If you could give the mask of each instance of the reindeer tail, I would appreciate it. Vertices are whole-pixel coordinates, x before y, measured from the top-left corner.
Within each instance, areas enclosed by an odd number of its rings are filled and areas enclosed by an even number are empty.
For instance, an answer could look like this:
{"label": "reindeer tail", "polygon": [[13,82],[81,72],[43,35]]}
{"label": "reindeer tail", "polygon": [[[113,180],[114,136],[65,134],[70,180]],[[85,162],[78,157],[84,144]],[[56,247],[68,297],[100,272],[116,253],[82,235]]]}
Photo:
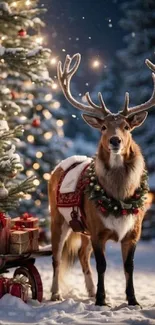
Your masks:
{"label": "reindeer tail", "polygon": [[77,258],[79,249],[80,249],[82,243],[81,238],[81,234],[79,233],[72,232],[69,236],[65,243],[62,254],[62,258],[61,271],[63,271],[63,272],[72,266],[75,262]]}

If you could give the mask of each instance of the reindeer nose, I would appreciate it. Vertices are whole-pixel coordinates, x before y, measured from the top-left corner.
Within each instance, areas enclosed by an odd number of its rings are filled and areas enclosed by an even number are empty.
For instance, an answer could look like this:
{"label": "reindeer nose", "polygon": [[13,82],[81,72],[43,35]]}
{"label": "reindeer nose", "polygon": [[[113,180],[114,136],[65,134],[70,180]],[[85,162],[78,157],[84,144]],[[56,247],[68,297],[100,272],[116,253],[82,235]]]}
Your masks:
{"label": "reindeer nose", "polygon": [[115,136],[114,136],[110,138],[110,144],[115,147],[119,147],[120,143],[121,143],[121,139],[119,137]]}

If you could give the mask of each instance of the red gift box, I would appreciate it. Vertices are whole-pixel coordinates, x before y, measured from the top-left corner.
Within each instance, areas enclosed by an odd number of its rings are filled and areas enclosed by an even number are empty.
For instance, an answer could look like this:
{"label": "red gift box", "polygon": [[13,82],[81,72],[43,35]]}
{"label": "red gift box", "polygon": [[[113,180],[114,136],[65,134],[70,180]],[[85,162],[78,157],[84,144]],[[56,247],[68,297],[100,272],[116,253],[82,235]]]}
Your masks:
{"label": "red gift box", "polygon": [[1,212],[0,213],[0,254],[7,254],[9,251],[9,242],[10,232],[11,222],[11,218],[6,216],[5,213]]}
{"label": "red gift box", "polygon": [[27,281],[29,280],[24,276],[17,275],[16,277],[9,280],[8,283],[8,293],[9,293],[13,296],[15,296],[22,299],[25,302],[27,302],[28,298],[28,291],[30,287],[29,283]]}
{"label": "red gift box", "polygon": [[8,283],[9,279],[2,276],[0,278],[0,298],[4,297],[2,296],[5,295],[8,291]]}
{"label": "red gift box", "polygon": [[32,215],[28,213],[25,213],[19,217],[15,218],[13,218],[11,222],[12,226],[16,225],[17,226],[21,226],[19,227],[23,226],[27,228],[34,228],[38,227],[38,219],[37,217],[33,217]]}

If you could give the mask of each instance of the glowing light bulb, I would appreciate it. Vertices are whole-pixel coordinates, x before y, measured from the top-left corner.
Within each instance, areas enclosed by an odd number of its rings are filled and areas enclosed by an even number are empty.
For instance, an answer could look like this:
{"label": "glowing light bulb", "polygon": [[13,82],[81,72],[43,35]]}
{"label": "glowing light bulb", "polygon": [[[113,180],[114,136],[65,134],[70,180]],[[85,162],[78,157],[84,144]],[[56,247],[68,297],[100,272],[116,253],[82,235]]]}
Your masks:
{"label": "glowing light bulb", "polygon": [[52,84],[52,89],[57,89],[58,87],[59,86],[55,83]]}
{"label": "glowing light bulb", "polygon": [[33,143],[34,141],[34,136],[32,135],[28,135],[27,138],[28,142]]}
{"label": "glowing light bulb", "polygon": [[40,206],[41,205],[41,201],[39,200],[35,200],[35,204],[36,206]]}
{"label": "glowing light bulb", "polygon": [[59,127],[63,126],[64,122],[61,120],[57,120],[57,122],[56,122]]}
{"label": "glowing light bulb", "polygon": [[33,166],[34,169],[37,170],[41,167],[40,166],[39,163],[34,163]]}
{"label": "glowing light bulb", "polygon": [[25,2],[26,6],[28,6],[32,3],[30,2],[32,1],[28,0]]}
{"label": "glowing light bulb", "polygon": [[41,45],[43,42],[43,37],[39,36],[35,38],[37,39],[36,40],[37,44]]}
{"label": "glowing light bulb", "polygon": [[17,2],[14,1],[11,5],[13,7],[17,7]]}
{"label": "glowing light bulb", "polygon": [[52,114],[47,110],[43,110],[43,115],[44,115],[46,119],[50,119],[52,116]]}
{"label": "glowing light bulb", "polygon": [[61,108],[60,107],[60,102],[56,101],[52,104],[52,108],[57,109]]}
{"label": "glowing light bulb", "polygon": [[47,132],[45,133],[44,134],[44,138],[48,140],[52,138],[53,134],[52,132]]}
{"label": "glowing light bulb", "polygon": [[57,62],[57,58],[55,57],[56,58],[52,58],[50,62],[52,64],[50,65],[55,65]]}
{"label": "glowing light bulb", "polygon": [[43,105],[38,104],[36,107],[37,112],[38,111],[41,111],[43,107],[41,106]]}
{"label": "glowing light bulb", "polygon": [[27,170],[26,173],[27,176],[30,177],[34,175],[34,171],[30,170]]}
{"label": "glowing light bulb", "polygon": [[50,101],[52,98],[52,94],[46,94],[44,98],[45,98],[46,101]]}
{"label": "glowing light bulb", "polygon": [[102,64],[101,63],[100,61],[96,59],[96,61],[95,59],[92,63],[92,67],[95,68],[100,68],[98,67]]}
{"label": "glowing light bulb", "polygon": [[42,152],[38,151],[36,154],[37,159],[38,158],[42,158],[43,154]]}
{"label": "glowing light bulb", "polygon": [[40,182],[38,179],[35,179],[33,182],[34,185],[37,186],[41,183]]}
{"label": "glowing light bulb", "polygon": [[43,173],[43,177],[45,180],[49,180],[51,176],[49,173],[45,173],[44,175]]}
{"label": "glowing light bulb", "polygon": [[32,195],[30,194],[26,194],[25,197],[26,200],[30,200],[32,197]]}

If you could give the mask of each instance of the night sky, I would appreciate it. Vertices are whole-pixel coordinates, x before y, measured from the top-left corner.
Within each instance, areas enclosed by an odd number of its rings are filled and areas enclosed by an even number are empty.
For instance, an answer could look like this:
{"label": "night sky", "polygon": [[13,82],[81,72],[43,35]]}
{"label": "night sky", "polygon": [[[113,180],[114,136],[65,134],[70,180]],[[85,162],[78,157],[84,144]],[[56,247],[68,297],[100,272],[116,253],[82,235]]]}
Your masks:
{"label": "night sky", "polygon": [[[45,33],[48,47],[52,48],[53,55],[60,59],[64,60],[66,54],[73,54],[79,51],[82,55],[81,69],[82,68],[85,76],[92,77],[94,81],[102,73],[103,69],[113,57],[117,50],[123,47],[123,37],[124,33],[119,25],[119,21],[122,14],[120,9],[120,5],[124,0],[48,0],[44,0],[45,7],[48,9],[47,14],[43,18],[47,25]],[[101,67],[98,69],[94,69],[90,66],[93,59],[99,59],[101,63]]]}

